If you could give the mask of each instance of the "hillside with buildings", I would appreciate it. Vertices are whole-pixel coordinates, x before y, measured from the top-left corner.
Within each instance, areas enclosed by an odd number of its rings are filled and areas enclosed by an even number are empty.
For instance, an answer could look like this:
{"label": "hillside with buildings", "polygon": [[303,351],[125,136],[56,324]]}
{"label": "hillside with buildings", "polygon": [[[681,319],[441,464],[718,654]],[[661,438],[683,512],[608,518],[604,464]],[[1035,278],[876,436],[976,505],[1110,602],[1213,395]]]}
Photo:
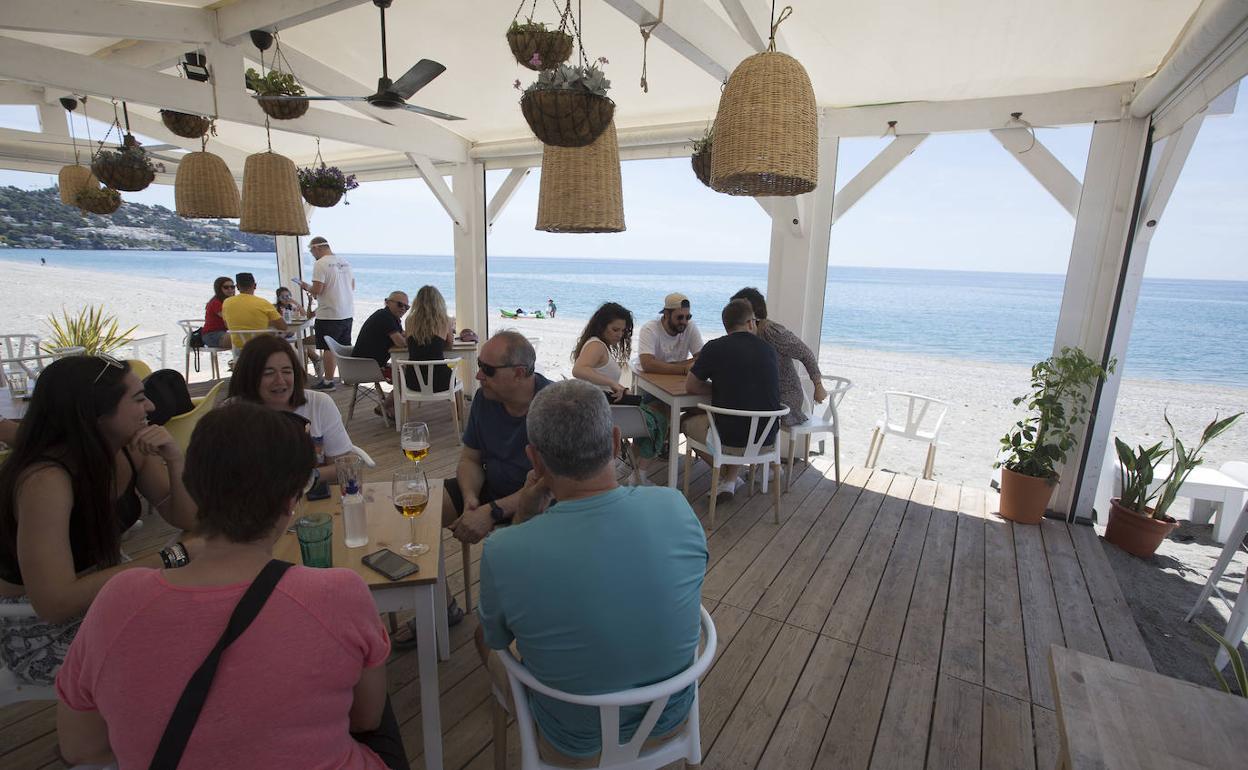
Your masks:
{"label": "hillside with buildings", "polygon": [[24,190],[10,186],[0,188],[0,248],[99,249],[129,249],[230,252],[275,251],[273,237],[240,232],[236,223],[229,220],[186,220],[167,208],[125,201],[117,211],[107,216],[85,213],[76,207],[62,204],[56,186],[38,190]]}

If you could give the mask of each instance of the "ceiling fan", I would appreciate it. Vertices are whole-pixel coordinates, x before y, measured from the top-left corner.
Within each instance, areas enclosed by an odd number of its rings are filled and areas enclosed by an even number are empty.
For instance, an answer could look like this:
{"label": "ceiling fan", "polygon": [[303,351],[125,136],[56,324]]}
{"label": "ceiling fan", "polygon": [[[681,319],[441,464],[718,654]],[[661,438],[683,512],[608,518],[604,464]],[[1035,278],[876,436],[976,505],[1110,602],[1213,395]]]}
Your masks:
{"label": "ceiling fan", "polygon": [[[424,115],[445,120],[463,120],[464,118],[412,104],[406,103],[409,98],[445,71],[445,66],[430,59],[421,59],[396,81],[391,81],[388,75],[385,18],[385,10],[391,5],[393,0],[371,0],[380,9],[382,65],[382,75],[378,80],[377,92],[366,96],[269,96],[264,98],[283,100],[363,101],[382,109],[405,109]],[[272,41],[272,35],[264,31],[256,30],[251,33],[252,40],[262,51],[267,49]]]}

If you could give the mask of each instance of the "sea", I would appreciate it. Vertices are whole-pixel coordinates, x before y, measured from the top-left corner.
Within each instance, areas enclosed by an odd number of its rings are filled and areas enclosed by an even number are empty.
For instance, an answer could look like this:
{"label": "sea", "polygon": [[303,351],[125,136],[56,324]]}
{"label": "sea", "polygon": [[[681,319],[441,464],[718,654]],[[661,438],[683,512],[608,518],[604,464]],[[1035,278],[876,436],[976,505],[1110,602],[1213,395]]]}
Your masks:
{"label": "sea", "polygon": [[[1062,275],[847,267],[829,267],[821,341],[836,346],[1030,365],[1050,354],[1065,281]],[[719,329],[719,309],[736,290],[751,285],[766,293],[767,265],[754,263],[506,257],[490,257],[487,268],[490,311],[544,309],[548,298],[555,300],[559,317],[586,318],[604,301],[617,301],[632,310],[639,324],[657,313],[667,292],[678,291],[689,296],[695,319],[705,329]],[[1248,282],[1145,278],[1123,372],[1128,377],[1238,386],[1248,386]],[[274,254],[148,251],[12,250],[0,251],[0,259],[36,264],[41,257],[56,266],[156,277],[204,284],[207,298],[214,277],[246,270],[255,273],[264,295],[277,287]],[[349,254],[357,281],[357,296],[378,298],[398,288],[411,293],[430,282],[453,302],[453,257]],[[311,257],[305,257],[304,276],[311,276]]]}

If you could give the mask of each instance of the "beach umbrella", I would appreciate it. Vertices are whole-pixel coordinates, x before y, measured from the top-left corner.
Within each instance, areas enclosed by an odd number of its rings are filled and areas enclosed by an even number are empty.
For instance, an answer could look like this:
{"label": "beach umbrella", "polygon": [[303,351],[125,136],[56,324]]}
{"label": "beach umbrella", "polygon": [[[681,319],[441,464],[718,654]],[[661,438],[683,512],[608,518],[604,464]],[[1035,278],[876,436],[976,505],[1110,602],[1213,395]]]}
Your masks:
{"label": "beach umbrella", "polygon": [[288,158],[269,151],[250,155],[245,160],[241,204],[242,208],[239,229],[244,232],[275,235],[305,235],[309,233],[295,164]]}
{"label": "beach umbrella", "polygon": [[620,164],[616,129],[613,120],[598,138],[587,146],[572,148],[544,144],[536,229],[556,233],[596,233],[625,231]]}
{"label": "beach umbrella", "polygon": [[175,180],[175,202],[177,214],[185,218],[238,218],[240,214],[240,194],[231,172],[223,159],[213,153],[203,151],[188,153],[180,160]]}

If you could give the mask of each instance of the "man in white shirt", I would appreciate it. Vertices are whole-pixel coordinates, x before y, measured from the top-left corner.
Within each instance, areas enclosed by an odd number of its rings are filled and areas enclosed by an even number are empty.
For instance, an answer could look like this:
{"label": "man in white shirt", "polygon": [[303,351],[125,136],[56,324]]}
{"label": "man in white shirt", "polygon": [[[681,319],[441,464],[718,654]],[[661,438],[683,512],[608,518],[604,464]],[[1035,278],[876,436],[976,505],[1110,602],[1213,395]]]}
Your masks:
{"label": "man in white shirt", "polygon": [[692,321],[692,314],[688,298],[681,293],[675,292],[666,296],[661,316],[646,323],[640,331],[638,352],[640,365],[647,373],[672,374],[687,374],[703,345],[703,339],[697,327]]}
{"label": "man in white shirt", "polygon": [[324,379],[310,386],[314,389],[332,390],[337,359],[325,340],[328,336],[343,346],[351,346],[355,283],[350,264],[346,259],[333,253],[326,239],[319,236],[311,239],[309,249],[315,260],[312,285],[300,280],[300,286],[318,301],[315,324],[316,349],[323,351]]}

